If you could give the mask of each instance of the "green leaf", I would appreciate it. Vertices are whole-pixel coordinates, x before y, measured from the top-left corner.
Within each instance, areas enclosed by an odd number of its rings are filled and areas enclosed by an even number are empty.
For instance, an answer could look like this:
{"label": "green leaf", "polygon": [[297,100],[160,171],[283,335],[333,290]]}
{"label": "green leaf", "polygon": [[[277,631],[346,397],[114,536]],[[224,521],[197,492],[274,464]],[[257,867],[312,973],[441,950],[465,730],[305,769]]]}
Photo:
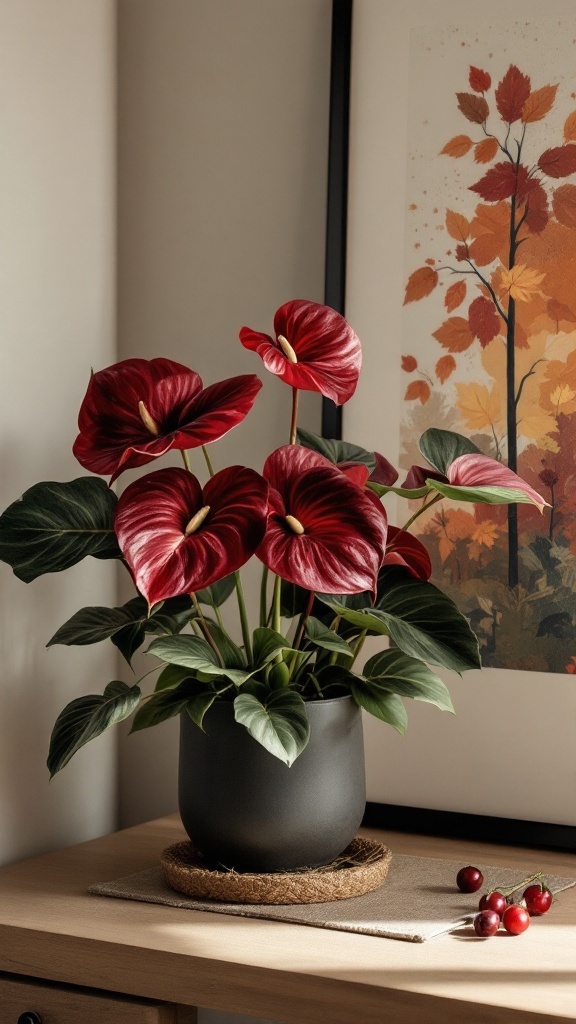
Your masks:
{"label": "green leaf", "polygon": [[47,764],[52,777],[69,762],[72,757],[82,746],[101,734],[112,725],[128,717],[138,705],[141,695],[138,685],[130,687],[120,681],[113,681],[107,685],[103,695],[90,695],[75,699],[65,707],[56,720],[52,733]]}
{"label": "green leaf", "polygon": [[336,465],[346,462],[350,462],[364,464],[371,472],[375,469],[376,461],[374,454],[356,445],[343,441],[324,438],[302,429],[298,427],[297,440],[302,446],[317,452]]}
{"label": "green leaf", "polygon": [[400,487],[388,486],[379,484],[373,481],[367,481],[367,486],[372,490],[380,497],[388,493],[393,493],[407,499],[412,500],[420,499],[429,493],[430,487],[427,485],[420,488],[410,489]]}
{"label": "green leaf", "polygon": [[533,504],[532,499],[521,489],[498,486],[484,486],[472,487],[451,485],[440,481],[430,480],[430,486],[445,497],[457,501],[494,504],[527,503]]}
{"label": "green leaf", "polygon": [[355,627],[358,632],[368,630],[378,635],[390,635],[385,615],[372,607],[358,608],[350,607],[341,602],[341,597],[332,597],[328,595],[322,595],[321,599],[337,614],[343,619]]}
{"label": "green leaf", "polygon": [[16,576],[27,583],[44,574],[64,570],[90,555],[101,559],[120,558],[121,554],[113,528],[113,519],[117,498],[102,480],[96,477],[83,477],[67,483],[49,482],[38,483],[29,489],[0,516],[0,559],[11,566]]}
{"label": "green leaf", "polygon": [[402,696],[431,703],[443,711],[454,712],[452,702],[447,688],[441,679],[422,661],[408,656],[398,649],[390,649],[372,656],[364,667],[363,674],[369,683],[380,686],[387,690]]}
{"label": "green leaf", "polygon": [[446,475],[449,467],[459,456],[466,454],[482,454],[476,445],[471,442],[469,438],[454,432],[432,428],[428,428],[421,437],[419,443],[420,450],[428,462],[439,472]]}
{"label": "green leaf", "polygon": [[307,621],[306,626],[306,631],[308,638],[314,645],[327,650],[348,655],[352,655],[352,650],[345,640],[334,631],[326,628],[325,624],[315,617],[310,616]]}
{"label": "green leaf", "polygon": [[211,635],[219,651],[225,666],[229,669],[237,669],[244,670],[246,667],[246,660],[243,650],[234,643],[225,631],[221,629],[218,625],[210,625],[210,631]]}
{"label": "green leaf", "polygon": [[432,584],[415,579],[407,571],[397,567],[387,567],[380,571],[378,589],[379,599],[370,616],[380,618],[394,643],[405,653],[415,658],[443,666],[458,672],[481,667],[478,641],[468,622],[451,599]]}
{"label": "green leaf", "polygon": [[375,717],[393,726],[401,735],[405,734],[407,726],[407,713],[400,696],[357,676],[357,681],[351,685],[351,692],[357,704]]}
{"label": "green leaf", "polygon": [[303,613],[307,607],[309,596],[309,591],[282,579],[281,584],[281,614],[283,617],[292,618]]}
{"label": "green leaf", "polygon": [[190,671],[175,665],[168,664],[160,673],[157,679],[155,687],[155,692],[159,692],[164,690],[173,688],[177,686],[186,679],[190,678]]}
{"label": "green leaf", "polygon": [[243,693],[236,697],[234,703],[235,720],[246,727],[251,736],[273,755],[278,758],[290,767],[309,742],[309,724],[304,701],[296,692],[288,690],[276,690],[262,704],[254,695]]}
{"label": "green leaf", "polygon": [[292,650],[290,643],[286,638],[277,632],[267,627],[258,627],[254,630],[253,637],[253,650],[254,666],[258,669],[263,667],[271,661],[279,654],[283,652]]}
{"label": "green leaf", "polygon": [[201,727],[202,719],[206,711],[217,697],[216,691],[208,685],[195,679],[188,678],[184,680],[174,689],[164,689],[155,693],[141,706],[136,715],[130,733],[154,726],[178,714],[185,709],[191,708],[190,717]]}
{"label": "green leaf", "polygon": [[208,604],[213,607],[218,607],[226,601],[235,589],[235,575],[232,573],[208,587],[196,593],[197,598],[200,603]]}
{"label": "green leaf", "polygon": [[161,660],[212,677],[224,677],[237,684],[243,683],[252,673],[245,671],[220,666],[214,651],[206,641],[200,637],[187,636],[163,637],[153,640],[146,652],[153,654]]}
{"label": "green leaf", "polygon": [[[135,616],[130,608],[124,607],[111,608],[95,606],[81,609],[62,625],[48,642],[47,647],[57,644],[68,645],[88,645],[99,642],[110,637],[128,624],[134,621]],[[141,602],[145,605],[144,599],[136,599]]]}

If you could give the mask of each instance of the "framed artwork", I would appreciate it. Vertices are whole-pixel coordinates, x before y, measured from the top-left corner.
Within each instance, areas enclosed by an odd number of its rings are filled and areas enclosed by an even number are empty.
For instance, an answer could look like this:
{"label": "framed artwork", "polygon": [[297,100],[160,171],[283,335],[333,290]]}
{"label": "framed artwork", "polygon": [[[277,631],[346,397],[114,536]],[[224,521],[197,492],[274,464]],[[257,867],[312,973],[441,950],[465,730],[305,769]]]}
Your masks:
{"label": "framed artwork", "polygon": [[[430,426],[457,431],[482,452],[511,466],[549,502],[542,514],[530,506],[467,505],[445,500],[418,519],[418,529],[433,559],[434,579],[466,613],[480,640],[484,671],[448,679],[458,715],[442,717],[427,707],[410,708],[408,735],[385,739],[367,723],[367,772],[370,821],[490,839],[576,848],[576,464],[576,74],[573,57],[576,35],[576,13],[570,0],[496,2],[452,4],[449,0],[334,0],[334,20],[329,221],[326,301],[344,310],[363,341],[364,369],[356,395],[340,422],[326,402],[323,433],[370,447],[377,432],[382,453],[406,476],[412,466],[427,465],[418,449],[418,437]],[[387,501],[391,521],[401,526],[413,510]]]}

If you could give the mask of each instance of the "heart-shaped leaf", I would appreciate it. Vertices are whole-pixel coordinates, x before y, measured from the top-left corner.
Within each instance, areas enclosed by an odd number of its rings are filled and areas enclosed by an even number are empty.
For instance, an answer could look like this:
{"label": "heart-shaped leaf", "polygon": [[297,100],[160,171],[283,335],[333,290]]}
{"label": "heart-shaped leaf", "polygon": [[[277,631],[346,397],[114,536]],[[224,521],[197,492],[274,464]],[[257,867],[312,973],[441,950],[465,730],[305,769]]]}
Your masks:
{"label": "heart-shaped leaf", "polygon": [[357,681],[351,684],[351,692],[357,704],[375,717],[393,726],[401,735],[405,734],[407,726],[407,714],[401,698],[396,694],[361,677],[357,677]]}
{"label": "heart-shaped leaf", "polygon": [[198,637],[188,636],[177,636],[175,637],[162,637],[155,640],[148,646],[147,653],[153,654],[161,660],[211,677],[217,677],[222,676],[239,685],[249,678],[252,673],[242,670],[221,666],[213,649],[206,641]]}
{"label": "heart-shaped leaf", "polygon": [[208,587],[201,590],[197,591],[196,596],[199,602],[215,607],[222,605],[230,596],[234,590],[235,586],[235,574],[232,573]]}
{"label": "heart-shaped leaf", "polygon": [[309,742],[309,724],[304,701],[296,692],[284,689],[275,691],[262,703],[253,694],[243,693],[236,697],[234,703],[235,720],[246,727],[251,736],[273,755],[278,758],[290,767]]}
{"label": "heart-shaped leaf", "polygon": [[210,685],[188,677],[173,689],[163,689],[153,694],[140,708],[136,715],[130,733],[154,726],[173,717],[186,709],[194,722],[201,728],[204,715],[216,698],[218,694]]}
{"label": "heart-shaped leaf", "polygon": [[67,705],[57,718],[52,733],[47,763],[51,778],[69,762],[73,755],[84,745],[101,734],[112,725],[128,717],[138,705],[141,695],[138,685],[130,687],[122,681],[113,681],[106,686],[103,695],[90,695],[78,698]]}
{"label": "heart-shaped leaf", "polygon": [[340,440],[328,439],[302,429],[298,427],[297,436],[298,443],[307,448],[319,453],[335,465],[339,465],[343,463],[350,463],[363,464],[372,472],[376,466],[376,459],[374,453],[370,452],[359,446]]}
{"label": "heart-shaped leaf", "polygon": [[253,649],[254,667],[261,668],[268,664],[279,654],[283,652],[292,650],[290,643],[286,638],[274,630],[266,627],[259,627],[254,630],[253,637]]}
{"label": "heart-shaped leaf", "polygon": [[113,527],[114,514],[117,498],[101,478],[83,477],[67,483],[47,482],[38,483],[29,489],[0,516],[0,559],[10,565],[17,577],[27,583],[44,574],[63,570],[75,564],[88,555],[103,559],[122,557]]}
{"label": "heart-shaped leaf", "polygon": [[400,696],[431,703],[443,711],[454,712],[452,702],[447,688],[443,682],[428,666],[418,659],[411,657],[396,649],[389,649],[374,655],[364,666],[363,675],[372,685],[381,687]]}
{"label": "heart-shaped leaf", "polygon": [[455,432],[448,431],[435,428],[428,428],[421,437],[419,443],[420,450],[429,463],[442,474],[446,474],[450,465],[460,456],[466,454],[479,454],[480,450],[466,437]]}

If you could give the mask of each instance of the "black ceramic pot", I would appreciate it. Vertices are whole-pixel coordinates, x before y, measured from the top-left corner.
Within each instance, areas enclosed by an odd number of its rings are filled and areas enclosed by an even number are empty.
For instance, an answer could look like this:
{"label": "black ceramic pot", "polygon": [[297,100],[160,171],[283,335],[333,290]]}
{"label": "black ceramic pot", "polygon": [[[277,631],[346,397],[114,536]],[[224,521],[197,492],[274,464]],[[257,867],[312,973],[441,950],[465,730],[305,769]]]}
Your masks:
{"label": "black ceramic pot", "polygon": [[216,703],[206,713],[203,733],[184,711],[181,715],[179,776],[179,809],[187,834],[209,862],[244,871],[268,872],[318,866],[330,862],[346,848],[360,826],[365,806],[364,754],[361,712],[350,696],[307,703],[311,740],[290,768],[265,750],[234,720],[233,703]]}

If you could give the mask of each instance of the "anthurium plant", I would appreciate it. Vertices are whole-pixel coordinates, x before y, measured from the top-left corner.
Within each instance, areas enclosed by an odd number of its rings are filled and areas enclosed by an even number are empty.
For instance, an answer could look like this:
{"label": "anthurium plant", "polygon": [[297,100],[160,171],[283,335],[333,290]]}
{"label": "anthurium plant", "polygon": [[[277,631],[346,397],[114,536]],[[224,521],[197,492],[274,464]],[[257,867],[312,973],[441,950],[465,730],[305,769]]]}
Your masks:
{"label": "anthurium plant", "polygon": [[[419,514],[441,500],[496,503],[531,502],[541,508],[547,503],[511,470],[481,453],[466,437],[436,428],[426,431],[419,444],[427,465],[412,467],[400,487],[396,470],[380,453],[297,429],[299,391],[317,391],[341,406],[353,396],[361,367],[361,345],[350,324],[334,309],[305,300],[293,300],[276,311],[273,336],[244,327],[240,332],[241,345],[259,355],[266,369],[292,390],[289,442],[271,453],[260,472],[240,464],[214,470],[209,448],[249,414],[263,384],[251,373],[204,386],[197,372],[166,358],[128,359],[93,374],[81,406],[74,455],[89,474],[69,482],[38,482],[0,516],[0,557],[27,584],[42,574],[64,570],[87,556],[119,560],[133,579],[137,594],[121,607],[85,607],[62,625],[47,644],[89,645],[109,638],[129,663],[142,645],[161,667],[153,692],[143,693],[139,682],[110,681],[101,694],[80,696],[65,707],[55,723],[47,763],[52,775],[62,768],[79,748],[117,722],[134,714],[132,732],[147,728],[185,711],[199,728],[214,701],[232,702],[235,719],[272,755],[291,765],[308,743],[307,703],[351,694],[357,704],[402,733],[406,730],[405,697],[428,702],[447,712],[453,710],[447,687],[430,665],[459,672],[480,667],[478,643],[466,619],[451,600],[430,582],[431,566],[427,549],[408,530]],[[250,625],[239,570],[254,555],[263,564],[258,623]],[[184,466],[156,468],[130,482],[118,500],[109,485],[123,473],[154,463],[172,449],[180,451]],[[390,526],[381,498],[389,492],[414,502],[404,527]],[[238,604],[242,637],[227,630],[221,608],[234,593]],[[384,648],[360,666],[361,649],[368,635],[381,636]]]}

